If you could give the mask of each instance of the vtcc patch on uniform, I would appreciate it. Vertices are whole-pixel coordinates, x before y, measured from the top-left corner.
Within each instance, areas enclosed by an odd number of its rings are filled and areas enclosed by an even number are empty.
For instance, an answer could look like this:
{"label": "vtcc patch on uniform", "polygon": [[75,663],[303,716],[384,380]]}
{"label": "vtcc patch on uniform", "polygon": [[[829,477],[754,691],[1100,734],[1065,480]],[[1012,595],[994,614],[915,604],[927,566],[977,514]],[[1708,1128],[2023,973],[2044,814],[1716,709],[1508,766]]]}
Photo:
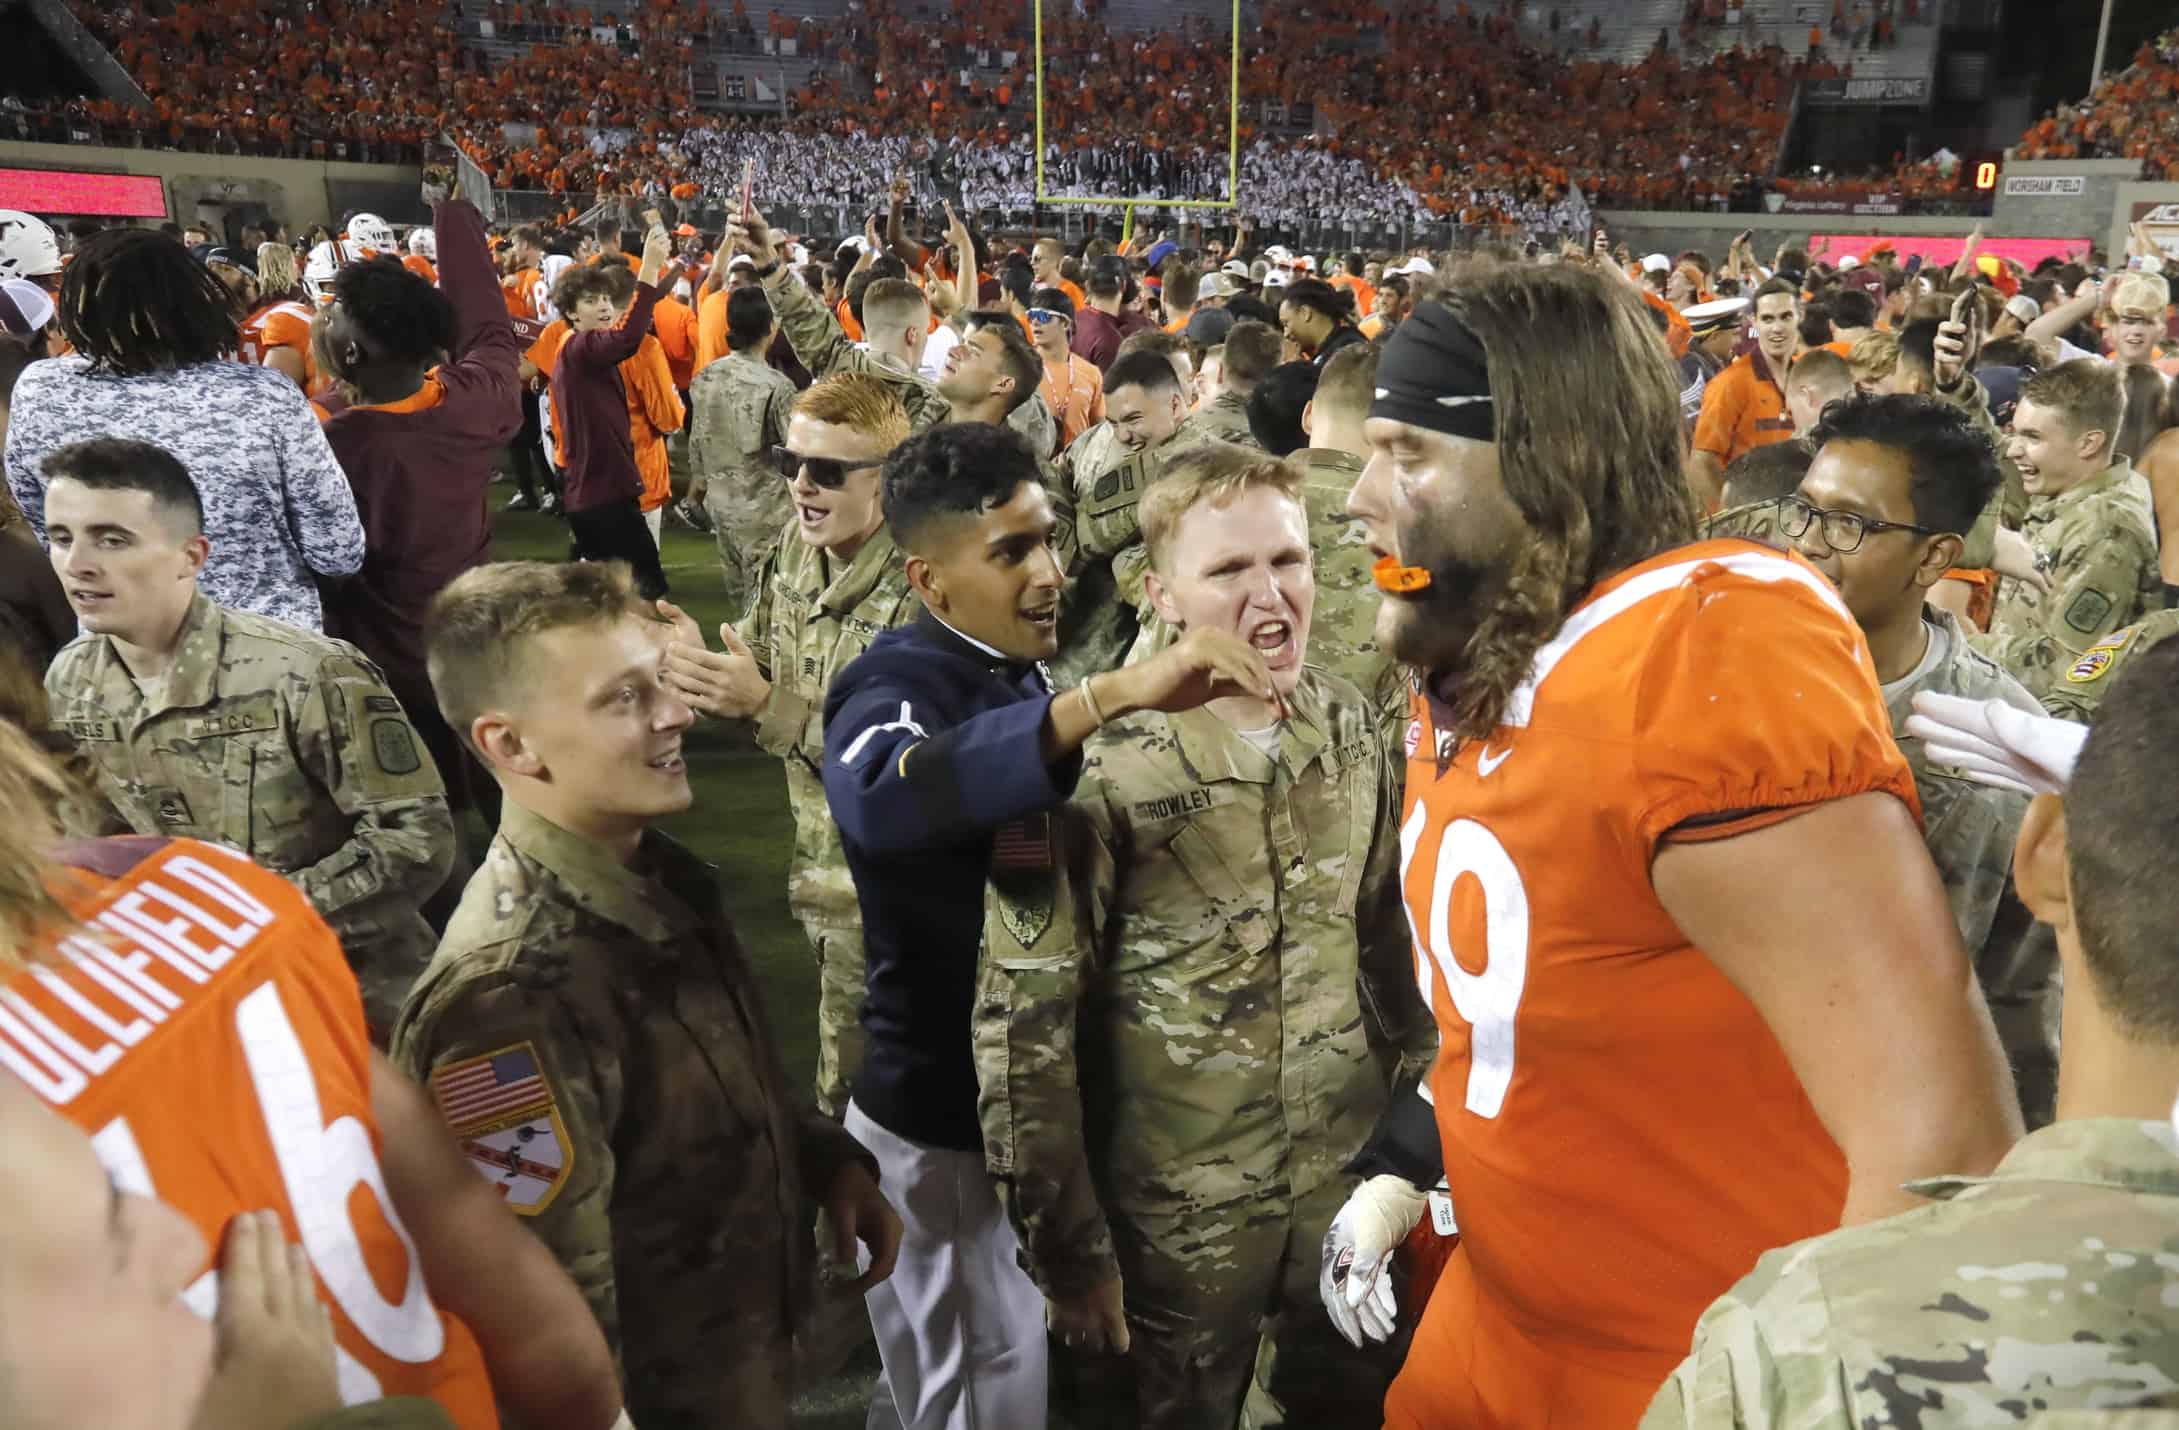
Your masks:
{"label": "vtcc patch on uniform", "polygon": [[413,773],[421,767],[421,759],[413,732],[404,718],[382,717],[371,720],[370,734],[375,760],[385,773],[397,775]]}
{"label": "vtcc patch on uniform", "polygon": [[429,1088],[448,1126],[477,1171],[497,1185],[514,1211],[525,1216],[543,1212],[564,1186],[573,1168],[573,1149],[531,1043],[524,1042],[483,1055],[444,1064],[431,1072]]}

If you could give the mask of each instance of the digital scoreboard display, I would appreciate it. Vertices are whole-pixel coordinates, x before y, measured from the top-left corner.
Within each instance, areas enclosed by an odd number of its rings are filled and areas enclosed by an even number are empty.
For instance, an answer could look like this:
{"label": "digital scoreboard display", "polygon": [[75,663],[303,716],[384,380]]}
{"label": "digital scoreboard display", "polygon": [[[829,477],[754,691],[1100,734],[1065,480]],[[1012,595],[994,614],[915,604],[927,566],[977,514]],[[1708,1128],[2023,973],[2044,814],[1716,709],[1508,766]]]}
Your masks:
{"label": "digital scoreboard display", "polygon": [[130,218],[165,219],[169,214],[163,180],[155,176],[59,170],[0,168],[0,207],[36,214]]}

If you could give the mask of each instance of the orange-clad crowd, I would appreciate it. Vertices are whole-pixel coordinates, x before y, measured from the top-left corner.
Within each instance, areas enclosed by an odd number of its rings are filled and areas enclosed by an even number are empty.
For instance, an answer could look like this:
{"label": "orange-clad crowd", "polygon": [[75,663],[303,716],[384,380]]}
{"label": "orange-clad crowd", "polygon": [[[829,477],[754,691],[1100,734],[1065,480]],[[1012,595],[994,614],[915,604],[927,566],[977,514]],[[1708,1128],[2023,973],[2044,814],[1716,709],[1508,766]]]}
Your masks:
{"label": "orange-clad crowd", "polygon": [[2171,31],[2140,47],[2125,70],[2105,76],[2087,99],[2052,112],[2032,126],[2013,152],[2028,159],[2133,158],[2143,161],[2145,179],[2167,179],[2179,172],[2179,31]]}
{"label": "orange-clad crowd", "polygon": [[[474,3],[288,4],[281,0],[180,0],[154,9],[77,0],[78,13],[153,98],[149,111],[88,99],[68,107],[121,142],[322,157],[403,158],[432,134],[451,130],[498,187],[571,194],[696,194],[700,176],[684,140],[692,130],[760,125],[808,135],[903,136],[1029,152],[1033,79],[1026,8],[1009,0],[960,0],[936,17],[895,0],[875,0],[825,24],[734,5]],[[1827,58],[1797,59],[1775,45],[1696,59],[1660,45],[1637,64],[1589,57],[1597,33],[1570,34],[1563,54],[1524,40],[1507,0],[1397,13],[1375,0],[1272,0],[1242,46],[1243,142],[1310,131],[1319,147],[1410,189],[1429,216],[1477,224],[1512,221],[1530,205],[1551,206],[1576,184],[1592,203],[1629,207],[1712,207],[1773,166],[1796,83],[1840,72]],[[1048,135],[1077,154],[1123,140],[1157,152],[1222,156],[1228,124],[1228,49],[1222,38],[1184,28],[1148,37],[1117,34],[1092,4],[1046,13]],[[685,66],[756,48],[760,37],[817,63],[778,116],[727,116],[700,110]],[[500,44],[480,45],[478,20]]]}

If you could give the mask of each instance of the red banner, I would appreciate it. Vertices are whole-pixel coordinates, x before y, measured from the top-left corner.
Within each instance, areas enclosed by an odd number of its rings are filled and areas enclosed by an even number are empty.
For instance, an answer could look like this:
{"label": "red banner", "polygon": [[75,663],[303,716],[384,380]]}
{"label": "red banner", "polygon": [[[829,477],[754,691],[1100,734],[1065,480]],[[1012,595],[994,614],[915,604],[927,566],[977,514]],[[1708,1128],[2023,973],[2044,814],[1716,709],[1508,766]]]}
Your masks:
{"label": "red banner", "polygon": [[6,168],[0,170],[0,207],[45,215],[164,219],[170,216],[163,182],[159,177],[106,173]]}

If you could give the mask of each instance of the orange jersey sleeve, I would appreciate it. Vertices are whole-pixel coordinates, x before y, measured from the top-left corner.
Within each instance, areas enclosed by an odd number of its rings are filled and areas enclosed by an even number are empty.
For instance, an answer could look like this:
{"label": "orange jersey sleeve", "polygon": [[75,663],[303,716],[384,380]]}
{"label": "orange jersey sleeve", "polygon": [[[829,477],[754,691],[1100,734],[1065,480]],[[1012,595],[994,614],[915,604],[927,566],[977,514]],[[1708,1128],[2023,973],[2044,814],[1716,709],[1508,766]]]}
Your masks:
{"label": "orange jersey sleeve", "polygon": [[1876,790],[1915,800],[1860,633],[1829,583],[1802,560],[1745,542],[1718,540],[1672,551],[1612,578],[1569,616],[1488,740],[1456,743],[1438,731],[1438,707],[1420,695],[1411,725],[1402,875],[1421,988],[1437,1017],[1442,1049],[1430,1083],[1461,1240],[1438,1283],[1386,1412],[1391,1426],[1631,1426],[1685,1351],[1697,1316],[1767,1249],[1835,1227],[1847,1187],[1846,1167],[1760,1014],[1679,931],[1649,884],[1652,856],[1666,839],[1734,833],[1818,803]]}
{"label": "orange jersey sleeve", "polygon": [[283,302],[266,306],[246,320],[240,331],[240,350],[244,360],[252,365],[263,365],[269,352],[276,348],[287,348],[299,354],[305,370],[304,391],[316,391],[318,384],[318,374],[311,342],[313,314],[301,303]]}
{"label": "orange jersey sleeve", "polygon": [[438,281],[437,272],[433,262],[419,254],[409,254],[402,259],[403,267],[434,284]]}
{"label": "orange jersey sleeve", "polygon": [[[431,1302],[417,1254],[385,1190],[370,1102],[370,1050],[359,991],[335,936],[290,883],[230,852],[192,841],[125,838],[65,845],[53,888],[84,928],[61,938],[51,961],[14,975],[0,993],[0,1062],[89,1135],[100,1160],[118,1186],[162,1200],[188,1216],[214,1249],[236,1213],[272,1207],[308,1254],[334,1318],[341,1393],[350,1405],[393,1395],[435,1398],[463,1430],[492,1430],[498,1421],[482,1357],[467,1327]],[[217,1307],[216,1273],[208,1266],[184,1297],[202,1315]]]}

